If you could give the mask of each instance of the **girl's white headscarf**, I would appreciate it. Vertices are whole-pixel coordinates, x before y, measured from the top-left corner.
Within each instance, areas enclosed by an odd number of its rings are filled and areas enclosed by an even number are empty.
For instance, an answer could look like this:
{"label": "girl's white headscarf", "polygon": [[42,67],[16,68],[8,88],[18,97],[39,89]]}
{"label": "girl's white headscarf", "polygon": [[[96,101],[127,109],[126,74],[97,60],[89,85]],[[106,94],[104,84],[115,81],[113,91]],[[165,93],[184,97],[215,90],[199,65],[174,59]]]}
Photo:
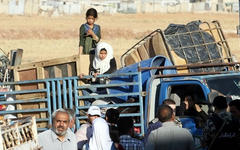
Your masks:
{"label": "girl's white headscarf", "polygon": [[[93,68],[98,69],[100,69],[100,74],[102,74],[109,70],[110,66],[110,61],[113,57],[113,50],[112,46],[107,43],[103,42],[99,42],[97,45],[96,49],[95,50],[95,57],[93,61]],[[102,49],[105,49],[107,51],[107,55],[105,59],[103,60],[102,61],[99,57],[99,54]]]}

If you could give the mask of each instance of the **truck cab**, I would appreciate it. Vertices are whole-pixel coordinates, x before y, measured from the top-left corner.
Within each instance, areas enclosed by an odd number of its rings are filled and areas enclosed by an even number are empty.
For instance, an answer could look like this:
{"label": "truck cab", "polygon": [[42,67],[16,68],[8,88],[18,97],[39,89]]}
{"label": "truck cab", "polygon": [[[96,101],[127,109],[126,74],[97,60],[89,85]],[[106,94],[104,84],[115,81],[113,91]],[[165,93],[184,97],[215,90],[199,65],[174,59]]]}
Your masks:
{"label": "truck cab", "polygon": [[[221,73],[211,72],[207,73],[204,75],[200,75],[197,73],[193,73],[181,75],[175,75],[175,77],[172,75],[160,75],[151,77],[148,82],[147,87],[145,103],[144,120],[145,132],[148,127],[149,123],[156,118],[157,108],[162,104],[164,100],[170,98],[176,102],[176,110],[183,102],[185,97],[190,93],[195,103],[199,105],[203,111],[207,114],[213,113],[212,104],[213,100],[215,96],[221,95],[226,96],[229,101],[240,98],[240,91],[239,87],[240,81],[239,72],[226,71]],[[199,124],[200,119],[199,116],[190,116],[180,115],[176,112],[176,116],[180,119],[183,128],[187,128],[193,135],[196,146],[201,149],[200,140],[199,138],[202,136],[202,129],[205,124]]]}
{"label": "truck cab", "polygon": [[[162,104],[163,100],[170,98],[176,102],[178,108],[187,94],[192,93],[192,97],[195,101],[206,113],[211,113],[212,109],[211,104],[215,96],[220,95],[228,96],[229,100],[238,98],[239,89],[238,82],[239,69],[230,50],[228,43],[223,33],[222,28],[219,22],[215,20],[210,22],[198,20],[183,24],[171,24],[164,30],[158,29],[148,35],[137,43],[123,54],[121,58],[122,67],[128,67],[135,63],[143,64],[142,62],[157,56],[165,57],[165,61],[169,61],[171,65],[165,65],[163,60],[160,64],[159,62],[154,60],[152,64],[148,66],[144,66],[140,65],[140,71],[142,71],[142,75],[147,74],[147,70],[151,70],[149,76],[142,77],[143,86],[142,88],[145,94],[144,103],[144,121],[145,131],[149,124],[156,116],[158,106]],[[178,116],[182,122],[184,127],[188,128],[194,136],[201,133],[195,123],[196,117],[192,116]],[[171,73],[167,73],[170,69]]]}
{"label": "truck cab", "polygon": [[181,105],[180,104],[188,93],[193,93],[193,97],[198,104],[202,105],[203,109],[208,113],[209,109],[209,105],[211,105],[214,97],[210,96],[214,94],[217,95],[221,95],[228,96],[229,100],[234,99],[238,99],[240,95],[240,91],[239,87],[240,85],[240,81],[239,72],[233,72],[229,73],[217,74],[211,75],[212,74],[201,76],[192,76],[172,77],[161,78],[155,77],[151,78],[148,84],[149,88],[149,91],[145,92],[148,93],[145,105],[145,117],[147,122],[149,122],[155,118],[155,113],[158,106],[162,104],[163,100],[169,98],[175,101],[177,106]]}

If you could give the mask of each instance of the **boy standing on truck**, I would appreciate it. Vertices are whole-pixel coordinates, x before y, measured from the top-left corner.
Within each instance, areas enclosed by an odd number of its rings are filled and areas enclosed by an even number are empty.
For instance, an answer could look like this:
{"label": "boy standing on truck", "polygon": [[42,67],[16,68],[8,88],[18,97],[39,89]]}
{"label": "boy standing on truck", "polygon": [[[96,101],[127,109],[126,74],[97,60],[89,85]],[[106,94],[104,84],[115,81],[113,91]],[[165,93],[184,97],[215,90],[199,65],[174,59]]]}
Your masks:
{"label": "boy standing on truck", "polygon": [[95,48],[97,43],[100,41],[101,37],[101,30],[99,25],[95,24],[96,19],[98,18],[98,14],[96,9],[92,8],[91,8],[87,10],[86,15],[86,23],[81,25],[79,33],[79,54],[91,54],[91,50]]}

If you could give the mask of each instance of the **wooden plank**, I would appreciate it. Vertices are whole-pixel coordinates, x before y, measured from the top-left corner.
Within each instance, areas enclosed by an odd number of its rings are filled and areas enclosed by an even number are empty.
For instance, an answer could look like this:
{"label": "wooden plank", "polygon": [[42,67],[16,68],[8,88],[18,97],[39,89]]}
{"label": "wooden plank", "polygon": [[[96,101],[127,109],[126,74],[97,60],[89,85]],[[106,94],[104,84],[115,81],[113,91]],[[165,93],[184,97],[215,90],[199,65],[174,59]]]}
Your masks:
{"label": "wooden plank", "polygon": [[49,75],[50,69],[50,67],[44,67],[44,79],[50,78],[50,73]]}
{"label": "wooden plank", "polygon": [[[44,77],[44,71],[42,67],[38,67],[31,70],[27,70],[16,73],[19,75],[20,79],[20,81],[24,81],[26,79],[43,79]],[[18,104],[17,106],[17,110],[22,110],[22,109],[26,110],[29,109],[33,109],[46,108],[46,103],[44,102],[40,103],[36,103]],[[18,95],[16,96],[16,100],[21,99],[26,99],[45,98],[45,93],[34,93],[32,94],[28,94]],[[19,86],[18,90],[23,90],[38,89],[42,89],[44,88],[44,84],[42,83],[38,83],[40,84],[29,84],[25,86]],[[46,118],[47,116],[47,112],[43,112],[39,113],[38,112],[36,113],[26,113],[22,114],[20,113],[16,115],[19,117],[35,116],[37,118]],[[38,127],[47,127],[48,123],[46,122],[40,122],[42,123],[38,123]],[[29,74],[27,77],[26,74]]]}
{"label": "wooden plank", "polygon": [[156,56],[156,55],[153,48],[152,38],[148,39],[144,44],[144,45],[148,52],[150,57],[151,58],[155,56]]}
{"label": "wooden plank", "polygon": [[[14,74],[14,77],[15,81],[20,81],[18,72],[15,70],[13,70]],[[21,104],[17,104],[16,107],[17,110],[22,110]],[[16,90],[20,90],[22,88],[18,85],[16,85],[15,88]],[[22,114],[17,114],[17,117],[22,117]],[[17,100],[17,97],[16,98]]]}
{"label": "wooden plank", "polygon": [[[70,75],[67,76],[78,76],[79,75],[78,72],[77,68],[76,65],[77,67],[77,62],[73,62],[75,63],[71,63],[70,65],[72,69],[71,70],[72,74]],[[89,72],[88,68],[86,71],[87,72]],[[88,64],[88,62],[85,63]]]}
{"label": "wooden plank", "polygon": [[15,50],[11,50],[11,59],[9,60],[13,61],[11,63],[12,66],[16,66],[21,64],[22,57],[23,51],[23,49],[19,49]]}
{"label": "wooden plank", "polygon": [[63,77],[61,69],[57,66],[53,66],[52,68],[54,72],[54,78],[58,78]]}
{"label": "wooden plank", "polygon": [[78,55],[73,55],[73,56],[61,58],[54,59],[43,61],[36,62],[25,64],[24,64],[17,66],[10,66],[9,69],[24,70],[40,67],[52,66],[56,65],[69,63],[72,62],[76,62],[79,57]]}
{"label": "wooden plank", "polygon": [[[32,69],[19,71],[16,73],[14,74],[19,74],[16,76],[18,76],[17,80],[14,81],[18,81],[33,80],[35,80],[37,79],[37,69],[35,68]],[[37,83],[30,83],[32,84],[28,84],[20,85],[18,88],[18,90],[29,90],[38,89],[38,87]],[[42,96],[38,94],[40,93],[32,93],[34,94],[29,93],[31,94],[17,95],[17,99],[27,99],[40,97]]]}
{"label": "wooden plank", "polygon": [[[81,63],[83,63],[82,59],[84,59],[85,55],[79,55],[77,60],[76,63],[77,75],[81,74],[80,73],[87,74],[90,72],[85,73],[87,72],[84,72],[83,68],[80,67],[84,64]],[[86,62],[87,65],[88,63],[88,67],[86,64],[85,68],[87,66],[89,69],[89,64],[91,64]],[[89,58],[88,56],[87,58]]]}
{"label": "wooden plank", "polygon": [[125,60],[124,58],[125,64],[126,66],[136,63],[136,61],[134,60],[132,55],[127,55],[129,56],[126,56]]}
{"label": "wooden plank", "polygon": [[141,58],[136,50],[134,51],[129,55],[132,55],[132,59],[133,58],[135,62],[140,62],[141,60]]}
{"label": "wooden plank", "polygon": [[[184,59],[180,57],[172,50],[171,53],[172,57],[173,57],[176,64],[177,65],[186,65],[186,63],[185,59]],[[184,70],[178,70],[178,73],[188,73],[188,70],[186,69]]]}
{"label": "wooden plank", "polygon": [[[77,62],[76,61],[77,75],[79,75],[80,73],[87,74],[85,75],[89,74],[89,68],[91,60],[93,57],[93,55],[79,55],[79,58]],[[79,104],[80,106],[84,106],[84,100],[79,100]],[[80,81],[78,81],[78,85],[83,85],[84,83]],[[82,96],[80,95],[82,95],[82,91],[80,90],[79,89],[78,95]]]}
{"label": "wooden plank", "polygon": [[50,60],[41,62],[41,65],[44,66],[51,66],[55,65],[64,64],[72,62],[76,62],[79,58],[79,56],[77,55],[73,55],[75,56],[61,58],[55,59]]}
{"label": "wooden plank", "polygon": [[60,64],[62,65],[57,65],[57,66],[61,71],[62,77],[69,77],[68,74],[67,65],[69,64]]}
{"label": "wooden plank", "polygon": [[125,65],[128,65],[133,64],[142,60],[147,60],[145,59],[151,58],[157,55],[162,55],[168,58],[170,57],[167,51],[165,42],[164,41],[164,37],[158,32],[151,37],[150,37],[140,44],[142,45],[135,49],[128,54],[128,56],[126,56],[124,62],[125,60]]}
{"label": "wooden plank", "polygon": [[[89,64],[89,55],[81,56],[81,61],[79,56],[75,56],[74,54],[74,56],[58,59],[56,59],[45,61],[38,62],[34,63],[26,64],[14,67],[13,67],[17,74],[18,72],[19,76],[23,76],[19,73],[22,71],[24,72],[27,70],[32,70],[32,69],[41,67],[44,68],[44,78],[64,77],[71,76],[75,76],[79,74],[82,72],[86,74],[88,74],[89,70],[89,65],[85,65],[88,64]],[[29,78],[28,76],[28,79],[38,79],[36,78]],[[77,65],[78,60],[80,62],[82,63],[78,63],[80,65]]]}
{"label": "wooden plank", "polygon": [[16,59],[14,65],[20,65],[21,63],[23,53],[23,49],[18,49],[17,52]]}
{"label": "wooden plank", "polygon": [[70,64],[66,64],[67,73],[69,77],[72,76],[77,76],[77,72],[76,67],[77,69],[76,64],[77,63],[68,63]]}
{"label": "wooden plank", "polygon": [[[38,77],[37,73],[37,69],[35,68],[32,69],[19,71],[15,70],[14,69],[15,79],[15,80],[19,81],[32,80],[36,80]],[[32,93],[28,94],[22,94],[16,95],[16,100],[21,99],[26,99],[41,98],[43,93]],[[28,90],[39,89],[38,84],[34,83],[30,84],[18,85],[16,87],[16,90]],[[37,108],[35,109],[39,108],[38,104],[30,103],[28,104],[17,104],[17,110],[30,109]],[[17,117],[23,117],[31,115],[37,116],[35,117],[40,118],[39,113],[31,113],[23,114],[19,113],[18,115],[17,113]]]}
{"label": "wooden plank", "polygon": [[69,64],[66,64],[67,74],[69,76],[73,76],[73,67],[75,67],[71,64],[73,63]]}
{"label": "wooden plank", "polygon": [[[38,67],[37,70],[37,78],[40,79],[44,79],[45,77],[44,71],[45,72],[44,68],[40,67]],[[40,103],[34,105],[38,105],[38,108],[46,108],[47,106],[48,105],[44,102],[40,102]],[[37,124],[39,125],[38,126],[42,128],[47,127],[48,123],[46,122],[41,122]],[[39,117],[42,118],[47,118],[47,112],[41,112]],[[45,87],[44,83],[39,83],[38,85],[38,89],[44,89]],[[46,93],[40,93],[41,98],[45,98],[46,97]]]}
{"label": "wooden plank", "polygon": [[55,66],[47,66],[49,67],[44,67],[44,69],[45,79],[50,78],[54,78],[55,77],[55,73],[53,67]]}
{"label": "wooden plank", "polygon": [[76,69],[77,67],[77,75],[81,74],[79,73],[89,74],[89,70],[90,60],[92,58],[92,54],[91,56],[89,55],[79,55],[79,61],[77,61],[76,67],[77,65]]}
{"label": "wooden plank", "polygon": [[141,60],[145,60],[150,58],[148,52],[144,46],[142,44],[141,46],[137,48],[137,50],[141,59]]}
{"label": "wooden plank", "polygon": [[[15,79],[15,81],[31,80],[42,79],[59,77],[72,76],[76,76],[80,74],[81,73],[87,74],[89,73],[89,69],[90,59],[89,55],[83,55],[79,56],[75,56],[58,59],[51,60],[38,62],[34,63],[26,64],[14,67]],[[48,105],[44,102],[40,102],[42,103],[35,103],[24,105],[18,105],[20,106],[16,109],[23,109],[42,108],[46,108],[47,106]],[[24,98],[22,99],[42,98],[46,97],[45,93],[34,93],[36,94],[31,94],[30,93],[31,97],[27,94],[19,95],[19,99]],[[25,87],[23,86],[19,86],[18,88],[19,90],[28,89],[40,89],[44,88],[45,84],[30,84]],[[44,118],[48,117],[46,112],[42,112],[40,113],[28,113],[21,116],[31,115],[35,116],[37,118]],[[38,123],[38,127],[47,127],[46,121],[41,123]],[[81,91],[79,91],[79,95],[82,95]],[[81,104],[84,104],[83,101],[80,101]]]}
{"label": "wooden plank", "polygon": [[152,43],[154,51],[156,55],[162,55],[168,58],[169,58],[169,54],[167,52],[166,46],[164,42],[164,40],[160,33],[158,33],[154,35],[152,39]]}
{"label": "wooden plank", "polygon": [[157,34],[153,35],[152,40],[152,44],[151,42],[153,49],[153,50],[155,54],[156,55],[160,55],[161,54],[160,51],[161,49],[160,44],[161,38],[159,33],[155,33]]}
{"label": "wooden plank", "polygon": [[[37,69],[34,68],[34,69],[25,70],[21,71],[18,72],[19,80],[19,81],[32,80],[36,80],[37,78]],[[36,85],[27,85],[25,88],[23,85],[21,89],[32,89],[32,88],[36,89]]]}

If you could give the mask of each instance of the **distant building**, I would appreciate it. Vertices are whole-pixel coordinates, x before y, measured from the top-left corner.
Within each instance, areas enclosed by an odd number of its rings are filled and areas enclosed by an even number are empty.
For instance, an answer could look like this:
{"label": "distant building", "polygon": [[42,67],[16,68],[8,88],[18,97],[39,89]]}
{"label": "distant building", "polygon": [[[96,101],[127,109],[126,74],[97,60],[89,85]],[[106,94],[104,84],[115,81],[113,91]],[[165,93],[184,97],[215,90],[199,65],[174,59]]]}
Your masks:
{"label": "distant building", "polygon": [[96,8],[99,13],[107,13],[111,14],[118,13],[143,13],[162,12],[167,13],[172,12],[170,13],[185,12],[202,12],[206,11],[217,12],[238,12],[239,8],[238,0],[0,0],[0,13],[8,14],[13,15],[45,15],[52,16],[80,14],[85,14],[86,10],[92,7]]}

